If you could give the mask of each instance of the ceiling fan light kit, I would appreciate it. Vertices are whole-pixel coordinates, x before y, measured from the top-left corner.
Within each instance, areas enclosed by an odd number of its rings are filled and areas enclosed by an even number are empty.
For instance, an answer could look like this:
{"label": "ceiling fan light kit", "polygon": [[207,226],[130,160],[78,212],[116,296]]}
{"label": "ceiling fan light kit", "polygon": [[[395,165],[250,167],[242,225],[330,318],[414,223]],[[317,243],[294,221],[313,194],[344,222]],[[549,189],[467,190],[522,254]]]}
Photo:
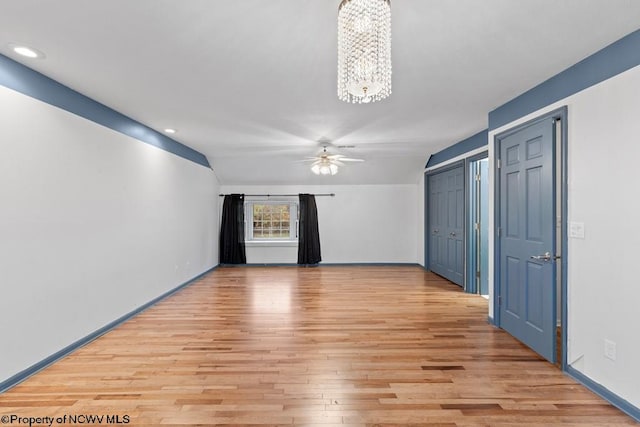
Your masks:
{"label": "ceiling fan light kit", "polygon": [[325,146],[322,151],[315,157],[309,158],[306,160],[312,161],[311,170],[315,175],[333,175],[337,174],[340,166],[344,166],[344,162],[363,162],[363,159],[349,158],[339,154],[331,154],[327,151],[327,147]]}
{"label": "ceiling fan light kit", "polygon": [[312,172],[318,175],[334,175],[338,173],[338,165],[332,162],[328,159],[322,159],[314,163],[311,168]]}
{"label": "ceiling fan light kit", "polygon": [[381,100],[391,95],[391,19],[390,0],[342,0],[339,6],[338,17],[338,83],[337,91],[339,100],[352,103],[367,103]]}

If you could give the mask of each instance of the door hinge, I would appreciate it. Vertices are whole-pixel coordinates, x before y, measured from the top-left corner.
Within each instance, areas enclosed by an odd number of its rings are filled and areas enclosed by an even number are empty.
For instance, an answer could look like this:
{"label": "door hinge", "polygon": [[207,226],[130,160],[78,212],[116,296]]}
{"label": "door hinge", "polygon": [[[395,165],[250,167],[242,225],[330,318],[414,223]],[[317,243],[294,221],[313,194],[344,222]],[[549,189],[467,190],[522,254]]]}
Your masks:
{"label": "door hinge", "polygon": [[498,227],[497,230],[497,236],[500,237],[501,235],[501,227]]}
{"label": "door hinge", "polygon": [[478,271],[476,273],[476,278],[479,279],[480,279],[481,275],[481,273],[482,272]]}
{"label": "door hinge", "polygon": [[498,305],[501,305],[502,300],[501,296],[498,296]]}
{"label": "door hinge", "polygon": [[501,159],[497,159],[497,168],[500,169],[501,167]]}
{"label": "door hinge", "polygon": [[477,222],[475,222],[474,225],[474,230],[476,230],[476,231],[480,229],[480,224]]}
{"label": "door hinge", "polygon": [[481,180],[481,176],[482,175],[478,174],[476,175],[475,176],[475,181],[479,181]]}

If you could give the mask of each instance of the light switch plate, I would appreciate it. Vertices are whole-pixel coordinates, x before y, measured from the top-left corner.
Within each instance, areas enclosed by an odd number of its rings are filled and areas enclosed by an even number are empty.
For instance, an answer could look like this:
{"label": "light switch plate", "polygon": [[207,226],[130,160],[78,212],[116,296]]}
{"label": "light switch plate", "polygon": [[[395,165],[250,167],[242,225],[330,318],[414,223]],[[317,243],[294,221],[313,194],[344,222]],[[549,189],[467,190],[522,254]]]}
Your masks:
{"label": "light switch plate", "polygon": [[604,353],[605,357],[613,361],[617,360],[616,359],[616,343],[610,340],[606,339],[604,341]]}
{"label": "light switch plate", "polygon": [[584,239],[585,237],[585,227],[584,223],[580,222],[575,222],[571,221],[569,227],[569,237],[573,238]]}

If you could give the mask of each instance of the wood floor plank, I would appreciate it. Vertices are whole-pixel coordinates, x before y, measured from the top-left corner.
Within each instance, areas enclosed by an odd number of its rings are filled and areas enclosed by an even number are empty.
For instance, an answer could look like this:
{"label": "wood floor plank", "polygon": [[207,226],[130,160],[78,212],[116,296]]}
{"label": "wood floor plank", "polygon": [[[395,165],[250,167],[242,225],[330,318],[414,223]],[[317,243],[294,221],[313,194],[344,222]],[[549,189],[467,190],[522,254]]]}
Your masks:
{"label": "wood floor plank", "polygon": [[569,378],[503,331],[487,325],[487,300],[463,293],[458,286],[416,267],[349,267],[304,268],[288,267],[246,267],[220,268],[0,396],[0,414],[25,417],[77,415],[128,415],[131,425],[184,426],[237,425],[444,426],[546,426],[637,425],[633,420]]}

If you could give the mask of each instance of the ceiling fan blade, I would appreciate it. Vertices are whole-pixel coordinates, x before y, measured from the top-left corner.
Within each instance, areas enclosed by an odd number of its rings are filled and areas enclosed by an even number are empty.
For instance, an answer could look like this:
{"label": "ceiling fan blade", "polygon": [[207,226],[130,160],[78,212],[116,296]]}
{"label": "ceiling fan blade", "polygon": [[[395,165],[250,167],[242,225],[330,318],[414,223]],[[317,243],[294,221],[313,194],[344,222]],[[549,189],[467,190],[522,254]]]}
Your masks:
{"label": "ceiling fan blade", "polygon": [[314,167],[314,166],[323,165],[333,164],[339,167],[345,166],[344,162],[363,162],[364,159],[349,158],[341,154],[331,154],[327,151],[325,146],[322,152],[318,153],[315,157],[308,157],[296,162],[312,162],[311,166]]}
{"label": "ceiling fan blade", "polygon": [[318,160],[317,158],[306,158],[308,159],[302,159],[292,161],[295,163],[305,163],[314,162]]}
{"label": "ceiling fan blade", "polygon": [[351,161],[364,161],[363,159],[349,158],[344,155],[340,154],[336,154],[327,156],[327,157],[332,160]]}

